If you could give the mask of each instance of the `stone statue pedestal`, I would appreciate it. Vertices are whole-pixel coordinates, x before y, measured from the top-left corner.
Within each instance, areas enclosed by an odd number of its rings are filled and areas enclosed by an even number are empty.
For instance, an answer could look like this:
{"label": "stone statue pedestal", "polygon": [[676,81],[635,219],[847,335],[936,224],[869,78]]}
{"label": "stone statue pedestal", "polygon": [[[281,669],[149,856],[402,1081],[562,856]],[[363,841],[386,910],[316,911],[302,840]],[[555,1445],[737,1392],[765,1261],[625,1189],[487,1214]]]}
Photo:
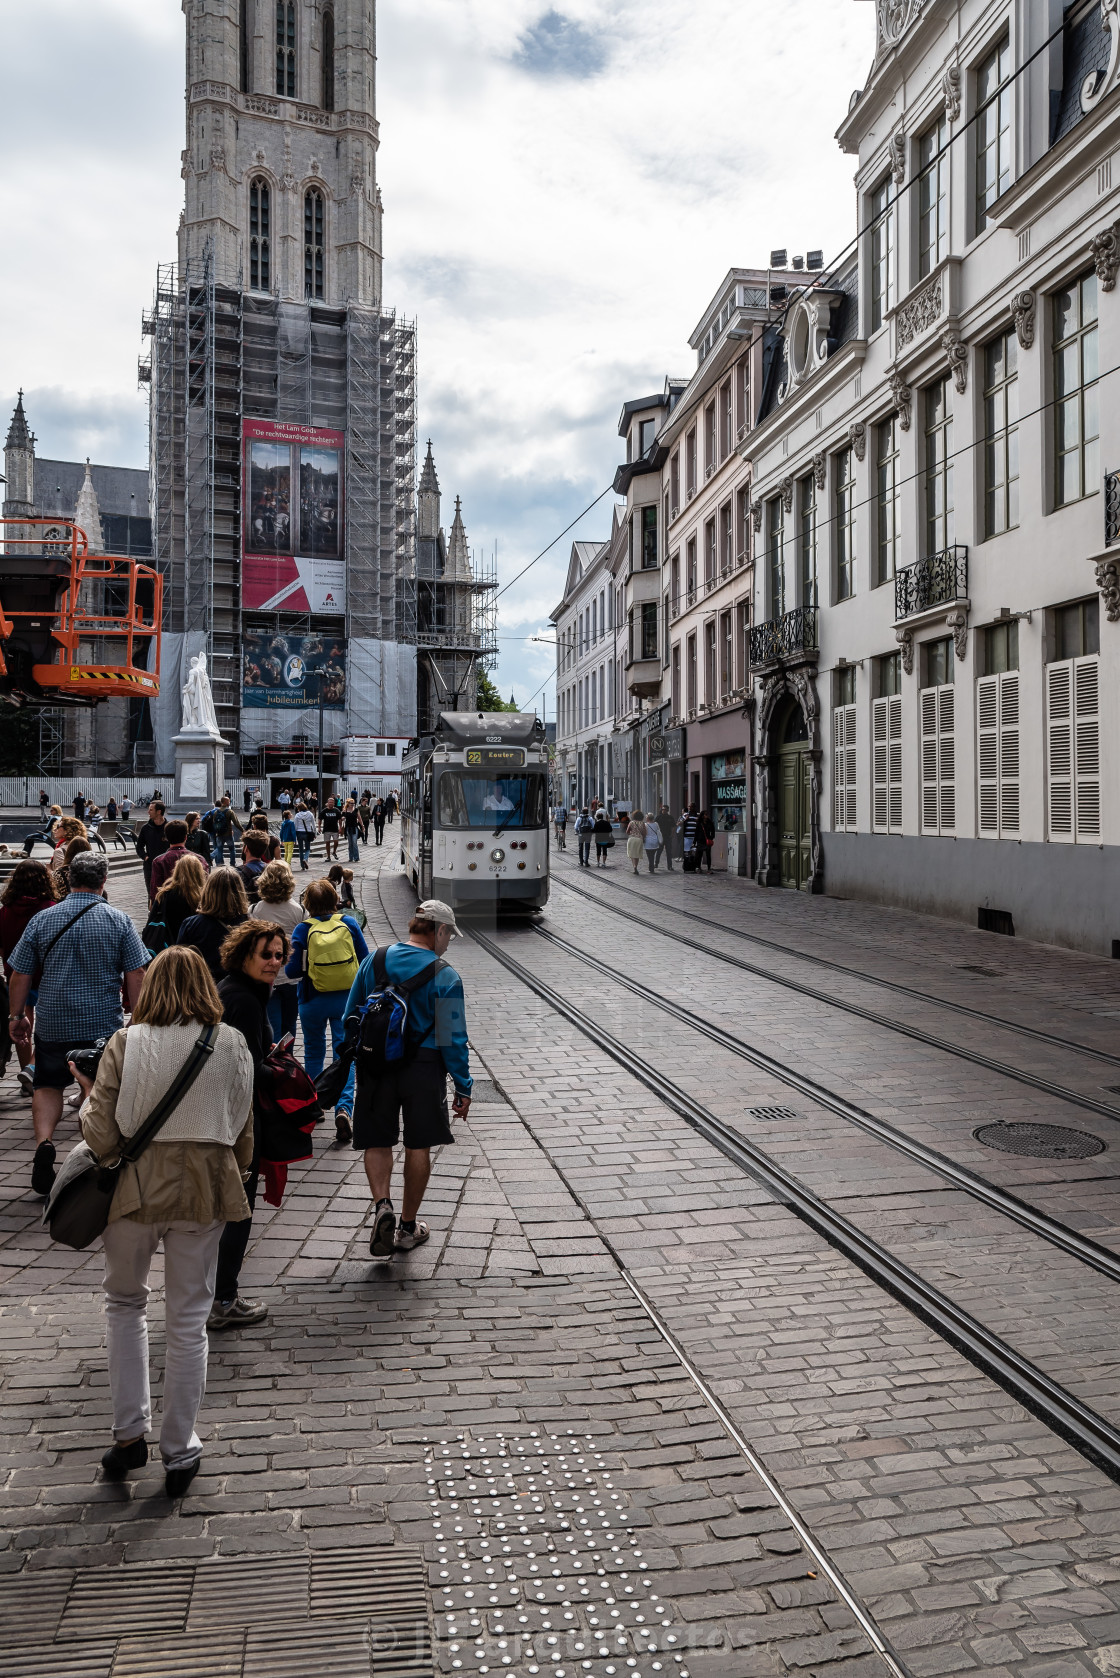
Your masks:
{"label": "stone statue pedestal", "polygon": [[175,784],[169,811],[178,816],[195,809],[204,814],[224,793],[225,752],[229,749],[229,742],[208,730],[186,728],[173,738],[175,753]]}

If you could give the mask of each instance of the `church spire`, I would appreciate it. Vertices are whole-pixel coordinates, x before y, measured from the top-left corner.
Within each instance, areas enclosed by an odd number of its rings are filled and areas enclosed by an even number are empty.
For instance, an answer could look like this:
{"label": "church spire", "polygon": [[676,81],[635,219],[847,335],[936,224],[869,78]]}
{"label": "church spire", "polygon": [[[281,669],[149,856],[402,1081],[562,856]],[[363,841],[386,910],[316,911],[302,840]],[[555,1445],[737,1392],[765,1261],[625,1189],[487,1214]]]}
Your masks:
{"label": "church spire", "polygon": [[466,533],[461,511],[461,498],[456,495],[454,520],[451,529],[444,577],[448,580],[469,582],[473,579]]}
{"label": "church spire", "polygon": [[4,451],[6,480],[4,510],[7,517],[34,517],[35,507],[35,437],[28,426],[23,404],[23,393],[21,388],[11,421]]}
{"label": "church spire", "polygon": [[90,461],[87,456],[85,467],[85,475],[78,497],[75,515],[75,522],[86,535],[89,553],[104,553],[104,540],[97,497],[91,475]]}
{"label": "church spire", "polygon": [[12,417],[4,449],[32,449],[35,441],[28,428],[23,403],[23,393],[21,388],[18,393],[17,404]]}
{"label": "church spire", "polygon": [[440,531],[440,488],[435,467],[431,441],[429,438],[418,490],[418,538],[436,540]]}

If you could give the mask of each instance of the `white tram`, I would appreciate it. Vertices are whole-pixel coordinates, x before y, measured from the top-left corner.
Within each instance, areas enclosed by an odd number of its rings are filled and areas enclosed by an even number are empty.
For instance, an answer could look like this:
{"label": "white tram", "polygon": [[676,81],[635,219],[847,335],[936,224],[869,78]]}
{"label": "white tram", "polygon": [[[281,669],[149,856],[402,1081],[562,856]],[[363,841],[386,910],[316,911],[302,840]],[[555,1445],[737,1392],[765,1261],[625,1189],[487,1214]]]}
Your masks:
{"label": "white tram", "polygon": [[402,766],[401,860],[420,898],[437,897],[456,907],[541,909],[549,897],[548,755],[543,724],[535,715],[516,713],[444,712],[434,734],[423,738],[405,754]]}

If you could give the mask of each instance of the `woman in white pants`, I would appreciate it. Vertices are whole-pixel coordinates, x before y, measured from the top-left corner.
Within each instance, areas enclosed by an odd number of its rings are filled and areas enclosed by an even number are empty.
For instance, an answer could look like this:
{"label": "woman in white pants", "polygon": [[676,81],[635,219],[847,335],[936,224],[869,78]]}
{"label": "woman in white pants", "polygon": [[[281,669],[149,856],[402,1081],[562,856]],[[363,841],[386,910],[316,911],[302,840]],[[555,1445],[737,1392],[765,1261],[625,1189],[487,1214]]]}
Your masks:
{"label": "woman in white pants", "polygon": [[243,1034],[222,1023],[222,1006],[205,960],[193,947],[174,946],[159,954],[148,968],[130,1024],[109,1039],[94,1082],[79,1078],[87,1098],[79,1116],[85,1142],[106,1163],[117,1157],[123,1141],[139,1129],[176,1078],[206,1025],[218,1027],[213,1050],[195,1081],[136,1162],[122,1172],[104,1235],[108,1362],[113,1404],[114,1443],[101,1459],[105,1477],[116,1480],[147,1463],[151,1413],[146,1306],[150,1265],[159,1245],[163,1244],[166,1354],[160,1447],[168,1497],[183,1496],[198,1470],[203,1448],[194,1427],[205,1389],[208,1350],[206,1324],[213,1297],[219,1238],[226,1222],[247,1218],[249,1209],[243,1187],[253,1153],[253,1065]]}

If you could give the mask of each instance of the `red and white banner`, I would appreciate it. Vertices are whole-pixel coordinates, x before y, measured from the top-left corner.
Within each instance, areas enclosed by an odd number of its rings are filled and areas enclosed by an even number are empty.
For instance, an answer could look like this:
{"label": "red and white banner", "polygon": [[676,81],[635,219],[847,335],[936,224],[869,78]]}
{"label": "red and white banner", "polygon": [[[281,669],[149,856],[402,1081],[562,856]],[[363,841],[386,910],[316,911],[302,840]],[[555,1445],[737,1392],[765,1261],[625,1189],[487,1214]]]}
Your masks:
{"label": "red and white banner", "polygon": [[344,433],[282,422],[243,420],[243,487],[242,603],[243,609],[338,615],[345,612],[345,570],[342,526]]}

